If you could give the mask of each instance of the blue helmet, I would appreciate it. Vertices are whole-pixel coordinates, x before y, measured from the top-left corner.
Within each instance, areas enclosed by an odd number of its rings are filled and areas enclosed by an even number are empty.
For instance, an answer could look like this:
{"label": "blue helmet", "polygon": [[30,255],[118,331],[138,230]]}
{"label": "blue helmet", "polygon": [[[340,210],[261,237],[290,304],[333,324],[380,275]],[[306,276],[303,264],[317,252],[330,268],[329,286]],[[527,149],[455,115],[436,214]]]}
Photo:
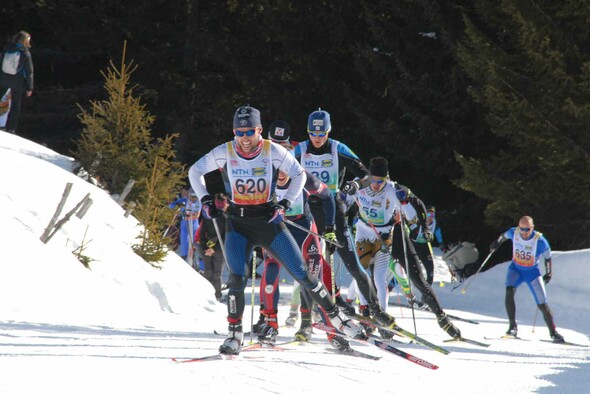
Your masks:
{"label": "blue helmet", "polygon": [[319,109],[313,112],[309,115],[308,119],[307,132],[325,132],[327,133],[331,131],[331,125],[330,114],[326,111]]}

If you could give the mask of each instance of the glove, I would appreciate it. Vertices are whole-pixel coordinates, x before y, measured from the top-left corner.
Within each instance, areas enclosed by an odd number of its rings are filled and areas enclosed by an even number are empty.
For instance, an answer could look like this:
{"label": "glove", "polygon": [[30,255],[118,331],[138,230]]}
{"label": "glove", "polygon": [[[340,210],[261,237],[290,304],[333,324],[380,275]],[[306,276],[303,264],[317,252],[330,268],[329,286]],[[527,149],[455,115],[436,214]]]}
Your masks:
{"label": "glove", "polygon": [[391,232],[387,232],[389,233],[380,233],[381,245],[381,251],[388,254],[390,253],[390,246],[392,245],[392,241]]}
{"label": "glove", "polygon": [[287,200],[283,199],[277,204],[275,204],[271,207],[273,214],[268,222],[268,223],[272,223],[277,225],[284,221],[285,214],[285,210],[290,206],[290,202]]}
{"label": "glove", "polygon": [[434,236],[432,232],[428,231],[424,231],[423,234],[423,236],[427,243],[428,242],[432,242],[434,240]]}
{"label": "glove", "polygon": [[[326,226],[325,231],[323,235],[326,240],[332,241],[334,242],[338,242],[334,230],[333,226]],[[336,245],[327,242],[326,245],[329,254],[333,254],[334,253],[336,249]]]}
{"label": "glove", "polygon": [[500,245],[497,239],[490,244],[490,253],[492,253],[496,251],[499,247]]}
{"label": "glove", "polygon": [[360,184],[356,181],[353,180],[346,183],[342,189],[342,191],[343,191],[349,195],[353,195],[357,192],[360,187]]}
{"label": "glove", "polygon": [[202,207],[202,212],[205,218],[211,220],[215,219],[221,216],[221,211],[218,210],[215,206],[213,199],[208,194],[201,199]]}
{"label": "glove", "polygon": [[542,278],[545,284],[548,284],[550,281],[552,277],[552,273],[551,272],[547,272]]}

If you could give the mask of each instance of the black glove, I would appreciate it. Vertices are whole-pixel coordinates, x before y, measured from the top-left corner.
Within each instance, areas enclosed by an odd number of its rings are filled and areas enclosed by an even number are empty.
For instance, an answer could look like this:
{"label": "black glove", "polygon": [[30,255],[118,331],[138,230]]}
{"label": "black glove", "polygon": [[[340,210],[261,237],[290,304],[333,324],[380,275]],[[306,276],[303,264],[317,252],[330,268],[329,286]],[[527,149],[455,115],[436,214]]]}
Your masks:
{"label": "black glove", "polygon": [[221,216],[221,211],[219,211],[216,207],[212,198],[208,194],[201,199],[202,206],[202,210],[201,211],[206,219],[212,220],[217,218]]}
{"label": "black glove", "polygon": [[360,186],[359,182],[353,180],[346,183],[342,189],[342,191],[343,191],[349,195],[353,195],[357,192],[360,187]]}
{"label": "black glove", "polygon": [[392,241],[391,232],[387,232],[389,233],[381,233],[379,234],[382,242],[381,244],[381,248],[382,252],[386,253],[390,253],[390,249],[389,249],[392,244]]}
{"label": "black glove", "polygon": [[552,277],[552,273],[551,272],[547,272],[542,278],[545,284],[548,284],[550,281]]}
{"label": "black glove", "polygon": [[[325,231],[323,235],[326,239],[331,241],[338,242],[334,231],[334,227],[332,226],[325,226]],[[336,249],[336,245],[332,244],[333,243],[326,242],[326,247],[329,254],[333,254],[334,253]]]}
{"label": "black glove", "polygon": [[290,206],[290,202],[288,200],[284,199],[278,203],[271,206],[272,212],[273,213],[268,223],[280,224],[284,220],[285,216],[285,210]]}
{"label": "black glove", "polygon": [[498,241],[499,240],[494,240],[490,245],[490,253],[492,253],[496,251],[499,248],[500,244]]}

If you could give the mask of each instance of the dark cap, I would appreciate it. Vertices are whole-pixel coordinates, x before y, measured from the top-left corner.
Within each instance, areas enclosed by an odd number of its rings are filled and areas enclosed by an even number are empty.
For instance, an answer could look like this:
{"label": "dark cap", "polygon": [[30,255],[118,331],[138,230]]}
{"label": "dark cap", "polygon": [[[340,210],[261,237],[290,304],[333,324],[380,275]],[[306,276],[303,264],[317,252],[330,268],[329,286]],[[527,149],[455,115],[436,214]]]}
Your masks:
{"label": "dark cap", "polygon": [[252,107],[248,106],[241,106],[236,110],[233,121],[233,128],[255,128],[261,126],[261,120],[260,111]]}
{"label": "dark cap", "polygon": [[370,160],[370,165],[369,169],[370,173],[372,176],[383,177],[387,177],[388,175],[388,162],[386,158],[382,157],[375,157]]}
{"label": "dark cap", "polygon": [[289,124],[286,121],[278,120],[271,123],[269,128],[269,132],[268,136],[271,140],[279,142],[288,142],[290,138],[291,128]]}

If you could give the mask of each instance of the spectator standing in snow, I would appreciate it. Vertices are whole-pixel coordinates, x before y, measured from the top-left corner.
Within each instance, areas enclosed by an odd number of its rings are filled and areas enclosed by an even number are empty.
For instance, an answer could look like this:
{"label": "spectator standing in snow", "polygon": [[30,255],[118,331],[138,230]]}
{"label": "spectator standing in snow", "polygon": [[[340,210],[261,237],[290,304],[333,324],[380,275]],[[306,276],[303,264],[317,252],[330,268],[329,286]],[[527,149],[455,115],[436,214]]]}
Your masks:
{"label": "spectator standing in snow", "polygon": [[6,45],[0,56],[0,96],[4,95],[11,88],[11,103],[4,129],[12,134],[16,133],[20,115],[22,99],[25,94],[28,98],[32,95],[34,78],[32,57],[29,49],[31,48],[31,35],[25,31],[21,31],[14,36],[13,41]]}
{"label": "spectator standing in snow", "polygon": [[[197,247],[201,249],[201,257],[204,263],[204,269],[203,276],[213,285],[215,293],[215,298],[220,302],[222,298],[221,287],[221,276],[225,261],[217,233],[215,229],[215,225],[211,219],[201,218],[201,227],[197,234]],[[218,192],[215,196],[215,207],[220,211],[225,213],[227,209],[228,204],[226,195]],[[220,217],[217,222],[220,234],[225,234],[225,222]]]}

